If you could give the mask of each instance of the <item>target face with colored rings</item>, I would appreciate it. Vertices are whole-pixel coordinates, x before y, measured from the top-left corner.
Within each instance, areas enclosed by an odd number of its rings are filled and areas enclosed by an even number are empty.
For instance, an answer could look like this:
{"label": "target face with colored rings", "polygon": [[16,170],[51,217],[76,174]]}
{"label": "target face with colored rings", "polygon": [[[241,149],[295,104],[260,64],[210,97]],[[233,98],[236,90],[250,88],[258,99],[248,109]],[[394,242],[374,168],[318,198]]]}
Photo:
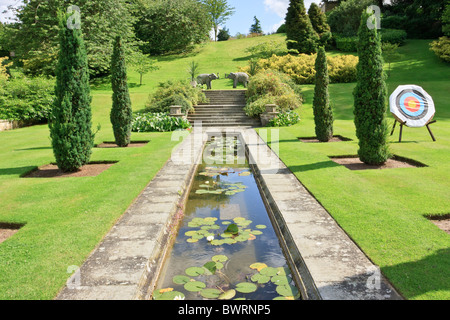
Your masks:
{"label": "target face with colored rings", "polygon": [[399,86],[391,96],[390,103],[391,113],[402,123],[406,122],[407,127],[423,127],[431,121],[435,113],[434,103],[431,97],[420,87],[412,85],[407,86]]}

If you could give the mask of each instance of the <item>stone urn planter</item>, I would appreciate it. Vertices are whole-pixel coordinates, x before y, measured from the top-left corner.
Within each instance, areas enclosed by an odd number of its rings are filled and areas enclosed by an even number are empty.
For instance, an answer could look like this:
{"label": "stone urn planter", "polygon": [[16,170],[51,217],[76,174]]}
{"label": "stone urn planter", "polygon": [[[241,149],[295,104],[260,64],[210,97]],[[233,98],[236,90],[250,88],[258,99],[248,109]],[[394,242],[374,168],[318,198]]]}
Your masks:
{"label": "stone urn planter", "polygon": [[173,118],[174,117],[180,118],[184,116],[181,111],[182,107],[180,106],[171,106],[170,109],[170,114]]}
{"label": "stone urn planter", "polygon": [[261,122],[263,127],[267,126],[271,120],[278,116],[279,112],[277,112],[277,105],[273,104],[268,104],[264,107],[266,107],[266,112],[261,114],[260,116]]}

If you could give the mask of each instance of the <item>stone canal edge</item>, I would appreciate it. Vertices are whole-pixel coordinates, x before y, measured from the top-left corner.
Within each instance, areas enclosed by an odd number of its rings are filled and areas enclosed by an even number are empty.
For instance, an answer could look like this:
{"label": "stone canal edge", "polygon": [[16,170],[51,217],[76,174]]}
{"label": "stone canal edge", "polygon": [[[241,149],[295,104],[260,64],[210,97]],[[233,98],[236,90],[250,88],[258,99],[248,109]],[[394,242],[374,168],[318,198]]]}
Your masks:
{"label": "stone canal edge", "polygon": [[171,158],[133,203],[82,265],[71,277],[55,299],[60,300],[138,300],[150,298],[165,257],[175,238],[176,228],[198,166],[201,162],[203,147],[210,133],[228,133],[241,136],[246,146],[248,158],[270,213],[271,219],[291,268],[304,298],[316,300],[397,300],[402,298],[380,272],[379,268],[375,266],[312,195],[306,189],[259,136],[254,129],[211,128],[191,133],[175,149]]}

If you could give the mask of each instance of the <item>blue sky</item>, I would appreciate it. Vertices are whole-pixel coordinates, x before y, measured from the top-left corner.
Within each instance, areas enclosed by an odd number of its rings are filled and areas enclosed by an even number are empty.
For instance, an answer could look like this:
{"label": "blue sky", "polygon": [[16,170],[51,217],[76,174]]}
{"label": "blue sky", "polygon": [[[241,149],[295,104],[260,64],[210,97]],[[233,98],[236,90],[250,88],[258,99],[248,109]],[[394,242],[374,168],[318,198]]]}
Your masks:
{"label": "blue sky", "polygon": [[[253,18],[255,16],[260,20],[262,28],[265,33],[276,31],[279,26],[284,22],[285,17],[289,4],[289,0],[228,0],[229,5],[236,8],[235,14],[225,23],[226,27],[230,30],[230,34],[234,35],[239,32],[242,33],[249,33],[250,26],[254,23]],[[319,4],[322,0],[304,0],[307,11],[312,2]]]}
{"label": "blue sky", "polygon": [[[228,0],[229,5],[236,8],[235,13],[224,25],[230,30],[230,34],[234,35],[239,32],[245,34],[249,32],[250,27],[253,23],[253,17],[256,16],[261,21],[261,25],[264,32],[267,33],[275,31],[284,20],[287,10],[289,4],[289,0]],[[16,5],[21,3],[21,0],[0,0],[0,21],[5,22],[7,17],[3,12],[7,7],[9,5]],[[304,0],[306,9],[308,9],[311,3],[315,2],[319,4],[322,0]]]}

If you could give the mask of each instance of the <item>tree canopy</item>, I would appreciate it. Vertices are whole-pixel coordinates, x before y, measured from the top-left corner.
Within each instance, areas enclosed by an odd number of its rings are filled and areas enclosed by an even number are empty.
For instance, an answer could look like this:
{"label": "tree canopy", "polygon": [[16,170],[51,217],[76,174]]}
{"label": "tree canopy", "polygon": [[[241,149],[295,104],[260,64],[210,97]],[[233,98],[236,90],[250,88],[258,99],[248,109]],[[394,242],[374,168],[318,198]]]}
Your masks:
{"label": "tree canopy", "polygon": [[228,5],[227,0],[201,0],[206,6],[211,18],[213,24],[215,37],[214,41],[217,41],[218,30],[220,25],[221,25],[229,19],[229,17],[235,13],[235,8]]}

